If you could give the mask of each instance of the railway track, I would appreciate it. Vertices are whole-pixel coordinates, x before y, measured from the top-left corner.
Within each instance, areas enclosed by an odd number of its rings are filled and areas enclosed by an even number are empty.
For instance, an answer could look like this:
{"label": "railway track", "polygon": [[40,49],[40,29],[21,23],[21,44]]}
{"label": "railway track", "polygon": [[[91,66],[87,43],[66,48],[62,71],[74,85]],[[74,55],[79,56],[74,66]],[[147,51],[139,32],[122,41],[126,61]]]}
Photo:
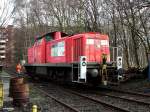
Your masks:
{"label": "railway track", "polygon": [[[99,101],[95,99],[88,97],[85,96],[80,94],[74,93],[70,91],[68,91],[65,89],[63,89],[55,85],[51,85],[51,87],[49,87],[50,85],[50,83],[46,84],[46,85],[39,83],[38,84],[38,85],[34,82],[31,88],[33,87],[34,88],[38,90],[36,91],[39,91],[46,96],[49,97],[49,100],[53,100],[66,108],[73,112],[94,112],[92,111],[97,112],[103,112],[101,111],[110,112],[129,112],[128,110],[119,108],[110,104],[106,103],[102,101]],[[11,72],[16,76],[15,72],[9,71],[10,74]],[[47,89],[50,88],[49,90]]]}
{"label": "railway track", "polygon": [[115,98],[124,100],[138,103],[142,105],[148,105],[149,107],[150,103],[150,102],[148,102],[141,100],[137,99],[133,99],[135,98],[130,96],[126,97],[128,96],[122,96],[124,95],[118,96],[117,95],[110,93],[112,94],[108,93],[96,93],[100,95],[101,95]]}
{"label": "railway track", "polygon": [[[126,109],[120,108],[118,107],[103,101],[95,99],[79,93],[77,92],[66,89],[63,89],[59,87],[54,86],[54,85],[48,88],[51,88],[51,90],[47,90],[45,87],[37,85],[34,84],[34,88],[35,87],[40,91],[47,96],[48,96],[68,108],[75,112],[104,112],[102,111],[109,112],[131,112]],[[43,88],[38,88],[41,87]]]}
{"label": "railway track", "polygon": [[125,109],[131,112],[149,112],[150,108],[150,106],[148,102],[141,101],[137,101],[134,99],[130,99],[130,96],[128,99],[127,97],[125,98],[120,97],[120,96],[104,93],[105,94],[99,93],[98,93],[94,92],[96,93],[83,94],[85,95],[89,97],[90,97],[94,98],[98,100],[103,100],[101,101],[106,102],[113,105],[113,106],[117,106],[117,107]]}
{"label": "railway track", "polygon": [[[76,96],[81,97],[73,100],[79,100],[79,103],[83,101],[81,100],[83,97],[86,102],[83,104],[87,104],[85,103],[90,102],[93,104],[97,104],[93,106],[95,107],[99,107],[96,105],[103,105],[103,109],[101,110],[104,110],[107,109],[107,111],[112,111],[131,112],[149,112],[150,108],[150,103],[147,101],[146,103],[143,98],[143,101],[138,100],[137,102],[135,99],[131,99],[131,96],[121,97],[114,94],[113,95],[109,93],[99,92],[92,91],[86,90],[77,90],[67,89],[61,86],[59,87],[53,84],[51,85],[52,84],[48,85],[45,87],[51,88],[59,88],[59,89],[69,95],[65,95],[67,96],[71,96],[68,94],[72,94]],[[76,111],[77,110],[81,112],[84,111],[79,107],[83,107],[85,108],[91,105],[89,103],[88,104],[83,106],[75,104]],[[92,110],[93,108],[94,107],[90,107],[92,112],[96,110]],[[54,94],[57,94],[57,91],[52,89],[52,91],[56,91]],[[74,105],[70,103],[68,104],[67,102],[67,105]],[[68,100],[72,100],[68,97],[67,98]],[[149,100],[147,97],[144,99],[148,99],[150,102],[150,98]],[[58,91],[60,94],[61,92],[58,89]],[[63,93],[60,95],[63,96]],[[64,101],[61,102],[65,103]],[[136,95],[137,99],[139,96],[137,97]],[[65,99],[64,96],[63,98]],[[62,98],[57,98],[60,99]],[[51,94],[50,92],[49,94]],[[100,106],[99,108],[101,108]],[[99,111],[98,109],[97,111]],[[105,106],[105,109],[104,108]],[[86,112],[86,109],[85,110]]]}
{"label": "railway track", "polygon": [[77,94],[79,93],[88,97],[97,99],[98,100],[102,100],[104,102],[109,102],[107,103],[114,105],[112,106],[117,106],[117,107],[125,109],[131,112],[150,112],[150,96],[148,95],[147,95],[140,93],[130,92],[126,92],[119,90],[119,92],[117,91],[116,93],[115,89],[116,90],[115,88],[113,92],[113,89],[110,90],[112,91],[104,91],[106,90],[102,91],[88,90],[84,90],[84,93],[83,90],[78,91],[77,93],[75,92]]}
{"label": "railway track", "polygon": [[118,89],[114,87],[99,87],[105,90],[118,92],[123,93],[135,95],[147,97],[150,97],[150,94],[140,93],[139,92],[135,92],[127,90]]}
{"label": "railway track", "polygon": [[70,110],[74,112],[81,112],[79,111],[75,108],[70,105],[68,105],[68,104],[63,102],[51,95],[47,92],[39,88],[34,86],[34,88],[38,90],[46,96],[50,98],[51,101],[51,99],[62,105]]}
{"label": "railway track", "polygon": [[44,94],[51,99],[52,99],[61,105],[62,105],[70,110],[74,112],[78,112],[91,111],[91,112],[95,111],[100,112],[98,111],[104,112],[102,111],[109,112],[114,111],[114,112],[118,111],[119,112],[149,112],[150,108],[150,95],[128,91],[118,90],[114,88],[103,88],[103,91],[97,90],[91,90],[87,88],[83,90],[77,89],[67,88],[53,84],[49,83],[46,85],[40,83],[37,85],[33,87],[35,87]]}
{"label": "railway track", "polygon": [[140,104],[150,105],[150,95],[148,94],[140,93],[129,91],[119,90],[115,88],[106,88],[105,87],[106,91],[105,93],[98,93],[102,95],[107,95],[108,96],[122,99],[130,101],[136,102]]}

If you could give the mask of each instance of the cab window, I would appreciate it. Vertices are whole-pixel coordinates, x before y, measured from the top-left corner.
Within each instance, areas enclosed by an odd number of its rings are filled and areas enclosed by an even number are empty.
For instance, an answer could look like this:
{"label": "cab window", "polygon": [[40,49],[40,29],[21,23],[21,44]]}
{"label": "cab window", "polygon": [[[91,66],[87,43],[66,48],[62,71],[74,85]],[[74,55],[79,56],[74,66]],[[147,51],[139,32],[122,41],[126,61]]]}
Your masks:
{"label": "cab window", "polygon": [[94,39],[88,38],[86,42],[88,46],[89,45],[93,45],[94,43]]}
{"label": "cab window", "polygon": [[49,35],[48,35],[45,37],[46,41],[50,41],[53,40],[53,37]]}

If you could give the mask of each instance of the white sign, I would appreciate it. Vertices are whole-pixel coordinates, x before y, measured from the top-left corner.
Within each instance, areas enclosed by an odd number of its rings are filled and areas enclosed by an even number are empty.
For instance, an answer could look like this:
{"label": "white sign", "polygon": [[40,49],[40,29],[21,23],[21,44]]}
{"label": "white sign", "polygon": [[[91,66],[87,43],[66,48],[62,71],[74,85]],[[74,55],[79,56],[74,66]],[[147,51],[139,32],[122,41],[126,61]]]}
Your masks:
{"label": "white sign", "polygon": [[118,69],[122,68],[123,64],[122,63],[122,56],[118,56],[117,59],[117,69]]}
{"label": "white sign", "polygon": [[52,44],[51,52],[51,56],[64,56],[65,54],[65,42],[63,41],[61,42],[59,42],[53,45]]}
{"label": "white sign", "polygon": [[101,40],[100,43],[102,45],[107,45],[105,46],[109,45],[108,40]]}
{"label": "white sign", "polygon": [[86,78],[87,66],[86,56],[80,56],[80,70],[79,79],[85,79],[86,82]]}
{"label": "white sign", "polygon": [[94,39],[87,39],[87,44],[89,45],[93,45],[94,43]]}

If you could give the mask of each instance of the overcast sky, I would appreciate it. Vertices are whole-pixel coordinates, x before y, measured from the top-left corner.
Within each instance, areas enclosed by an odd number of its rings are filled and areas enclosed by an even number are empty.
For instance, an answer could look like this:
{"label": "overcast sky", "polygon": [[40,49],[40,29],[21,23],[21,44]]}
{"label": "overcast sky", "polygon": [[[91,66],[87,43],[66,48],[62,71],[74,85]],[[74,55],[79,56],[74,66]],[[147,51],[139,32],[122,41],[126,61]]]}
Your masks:
{"label": "overcast sky", "polygon": [[12,0],[0,0],[0,26],[6,26],[13,23],[12,14],[13,8],[13,4]]}

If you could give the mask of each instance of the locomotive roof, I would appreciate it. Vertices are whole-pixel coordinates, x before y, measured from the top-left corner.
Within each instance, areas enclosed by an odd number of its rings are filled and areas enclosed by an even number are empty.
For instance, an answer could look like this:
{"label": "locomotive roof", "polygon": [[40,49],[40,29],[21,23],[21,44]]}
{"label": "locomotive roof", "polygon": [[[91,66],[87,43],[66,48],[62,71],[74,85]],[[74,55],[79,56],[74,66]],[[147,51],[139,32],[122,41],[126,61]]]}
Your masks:
{"label": "locomotive roof", "polygon": [[[53,31],[55,32],[50,32],[43,35],[37,38],[38,39],[40,39],[46,36],[50,36],[54,37],[54,34],[58,31]],[[62,37],[68,36],[69,35],[63,32],[60,32]]]}
{"label": "locomotive roof", "polygon": [[[60,32],[61,33],[61,37],[65,37],[69,36],[72,37],[70,36],[81,35],[87,35],[96,34],[100,34],[102,37],[102,35],[105,36],[103,35],[107,36],[104,34],[102,34],[98,32],[85,32],[77,34],[70,34],[70,35],[63,32]],[[58,32],[60,31],[53,31],[55,32],[50,32],[43,35],[39,37],[37,37],[37,40],[42,39],[43,37],[50,36],[53,40],[54,38],[54,36],[56,32]]]}

